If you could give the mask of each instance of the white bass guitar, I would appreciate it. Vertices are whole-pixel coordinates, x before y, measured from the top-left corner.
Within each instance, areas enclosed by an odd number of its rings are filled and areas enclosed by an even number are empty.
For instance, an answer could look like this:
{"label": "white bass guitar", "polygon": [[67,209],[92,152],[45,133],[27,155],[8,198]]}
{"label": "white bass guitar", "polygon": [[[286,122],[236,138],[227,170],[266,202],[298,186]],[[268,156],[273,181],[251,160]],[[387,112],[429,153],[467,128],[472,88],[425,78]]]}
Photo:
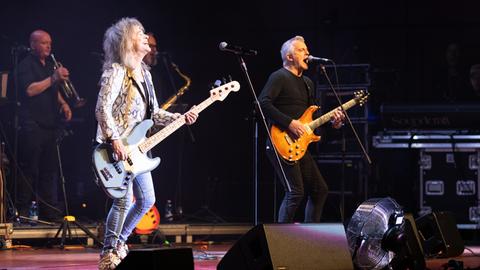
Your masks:
{"label": "white bass guitar", "polygon": [[[126,195],[129,182],[133,180],[137,175],[151,171],[157,167],[160,163],[160,157],[149,158],[146,153],[174,132],[185,124],[185,117],[179,117],[159,131],[148,138],[146,136],[147,132],[153,125],[153,121],[149,119],[140,122],[131,132],[127,137],[121,139],[127,152],[127,160],[117,161],[114,157],[113,151],[110,143],[102,143],[95,147],[92,158],[93,168],[97,182],[111,198],[121,198]],[[240,88],[240,84],[235,80],[210,90],[210,97],[191,109],[198,113],[202,111],[216,101],[223,101],[231,91],[237,92]]]}

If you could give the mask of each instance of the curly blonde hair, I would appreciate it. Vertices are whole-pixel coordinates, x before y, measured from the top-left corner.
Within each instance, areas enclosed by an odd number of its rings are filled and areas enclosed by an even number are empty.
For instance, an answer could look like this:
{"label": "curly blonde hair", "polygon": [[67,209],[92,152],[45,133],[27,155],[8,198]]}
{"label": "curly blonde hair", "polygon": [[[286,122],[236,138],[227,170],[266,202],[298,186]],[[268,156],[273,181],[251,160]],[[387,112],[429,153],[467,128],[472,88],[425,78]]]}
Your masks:
{"label": "curly blonde hair", "polygon": [[103,70],[110,68],[113,63],[118,63],[130,68],[133,68],[132,57],[134,49],[133,38],[135,27],[138,26],[144,32],[144,26],[135,18],[124,17],[119,20],[105,31],[103,45],[104,55]]}

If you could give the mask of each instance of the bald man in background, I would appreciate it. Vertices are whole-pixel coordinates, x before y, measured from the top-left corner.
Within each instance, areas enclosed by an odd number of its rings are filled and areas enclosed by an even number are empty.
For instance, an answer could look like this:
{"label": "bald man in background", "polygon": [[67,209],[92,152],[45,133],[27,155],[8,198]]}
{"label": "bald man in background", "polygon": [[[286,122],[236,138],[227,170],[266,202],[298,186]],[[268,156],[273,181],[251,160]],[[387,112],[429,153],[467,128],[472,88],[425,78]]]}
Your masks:
{"label": "bald man in background", "polygon": [[155,36],[152,32],[148,32],[150,33],[147,33],[148,39],[148,44],[151,50],[145,56],[143,60],[150,68],[152,68],[156,66],[158,62],[157,59],[158,54],[157,43]]}
{"label": "bald man in background", "polygon": [[69,71],[64,67],[54,68],[54,63],[50,56],[52,45],[51,35],[43,30],[36,30],[30,34],[30,53],[18,64],[18,85],[20,101],[19,118],[19,164],[21,169],[17,182],[17,189],[16,206],[20,215],[27,216],[32,201],[37,201],[39,206],[39,219],[50,221],[60,220],[62,211],[58,209],[58,162],[56,150],[56,143],[61,116],[68,122],[72,117],[72,112],[69,105],[64,99],[58,90],[58,83],[68,79]]}

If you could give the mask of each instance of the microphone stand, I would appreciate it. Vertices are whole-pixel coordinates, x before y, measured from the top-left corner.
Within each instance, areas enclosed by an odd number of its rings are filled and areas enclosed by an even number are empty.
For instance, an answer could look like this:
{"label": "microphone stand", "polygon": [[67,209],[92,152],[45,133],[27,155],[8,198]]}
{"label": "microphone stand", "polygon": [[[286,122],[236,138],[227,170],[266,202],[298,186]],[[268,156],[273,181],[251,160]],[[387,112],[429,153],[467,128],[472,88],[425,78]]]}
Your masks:
{"label": "microphone stand", "polygon": [[[273,142],[271,136],[263,111],[259,103],[258,98],[255,91],[249,75],[247,67],[241,53],[235,53],[239,62],[241,68],[247,81],[248,85],[254,99],[254,102],[259,114],[263,124],[263,126],[268,135],[268,139],[270,140],[274,153],[284,180],[287,188],[289,192],[292,190],[284,172],[280,158],[277,151],[273,146]],[[253,168],[254,188],[254,225],[258,225],[258,161],[258,124],[255,124],[254,131],[254,159],[253,157],[254,164]],[[259,117],[254,116],[256,120]]]}
{"label": "microphone stand", "polygon": [[170,59],[170,54],[169,56],[168,52],[160,52],[159,55],[161,55],[162,61],[162,63],[166,71],[168,79],[172,92],[172,94],[175,94],[177,90],[177,87],[175,83],[170,69],[172,62]]}
{"label": "microphone stand", "polygon": [[[363,154],[369,165],[371,165],[371,160],[362,143],[358,135],[346,110],[343,109],[343,104],[329,77],[327,73],[324,65],[320,64],[320,69],[325,77],[328,83],[330,89],[334,95],[341,109],[344,114],[350,128],[355,136],[357,142],[361,149]],[[346,147],[345,142],[345,134],[343,130],[342,135],[342,158],[341,179],[341,183],[340,213],[343,224],[344,220],[344,215],[345,193],[345,167],[344,169]],[[334,64],[334,61],[329,60]]]}
{"label": "microphone stand", "polygon": [[[177,179],[177,185],[175,193],[175,197],[174,202],[176,206],[176,213],[180,218],[183,214],[183,205],[182,190],[183,168],[182,164],[184,149],[185,141],[184,143],[185,136],[185,132],[182,131],[180,141],[181,142],[178,148],[179,150],[178,162]],[[161,56],[163,66],[167,74],[168,80],[172,91],[171,92],[173,95],[178,94],[178,88],[174,80],[171,69],[177,66],[172,60],[168,52],[164,51],[159,53],[156,57]],[[191,142],[195,144],[196,140],[195,137],[189,125],[185,125]],[[184,104],[186,105],[181,107],[181,113],[186,113],[188,104]]]}
{"label": "microphone stand", "polygon": [[63,170],[62,159],[60,149],[60,145],[65,136],[67,136],[70,134],[63,128],[61,128],[61,131],[56,140],[56,148],[58,163],[58,170],[61,182],[64,201],[65,213],[62,222],[55,235],[54,239],[61,237],[60,248],[64,250],[66,238],[72,239],[72,235],[71,230],[75,225],[96,242],[99,246],[104,244],[103,242],[85,226],[76,220],[75,216],[70,215],[66,190],[66,183],[64,174]]}
{"label": "microphone stand", "polygon": [[12,49],[11,53],[13,58],[14,88],[15,93],[14,100],[15,103],[14,108],[14,121],[13,126],[14,130],[13,139],[13,154],[14,166],[13,173],[12,177],[14,182],[13,191],[15,203],[17,199],[17,195],[18,171],[18,163],[17,165],[18,157],[18,144],[19,122],[19,105],[20,107],[19,98],[18,73],[18,69],[20,54],[19,47],[15,45]]}

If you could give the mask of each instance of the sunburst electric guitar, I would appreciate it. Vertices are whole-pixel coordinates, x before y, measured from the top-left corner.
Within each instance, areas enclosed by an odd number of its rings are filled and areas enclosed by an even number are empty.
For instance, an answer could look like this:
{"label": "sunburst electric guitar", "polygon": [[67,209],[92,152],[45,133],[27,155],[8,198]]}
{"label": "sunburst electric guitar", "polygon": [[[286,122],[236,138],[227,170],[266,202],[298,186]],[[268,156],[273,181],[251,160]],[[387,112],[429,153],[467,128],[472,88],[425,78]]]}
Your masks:
{"label": "sunburst electric guitar", "polygon": [[[298,120],[303,123],[307,131],[300,137],[294,140],[287,130],[282,130],[273,124],[270,130],[273,144],[279,155],[288,162],[296,162],[304,156],[310,143],[319,141],[322,138],[313,132],[316,128],[330,121],[334,111],[340,107],[340,106],[319,117],[312,121],[312,114],[320,108],[317,106],[310,106]],[[354,98],[345,103],[341,107],[343,110],[347,110],[356,105],[362,106],[367,101],[368,95],[363,90],[354,92]]]}
{"label": "sunburst electric guitar", "polygon": [[[159,131],[148,138],[146,137],[147,131],[153,126],[153,121],[149,119],[140,122],[131,132],[127,137],[122,138],[122,142],[126,149],[127,153],[127,159],[122,161],[117,161],[114,156],[111,145],[106,143],[100,144],[94,149],[92,158],[93,164],[93,169],[97,178],[97,182],[111,198],[121,198],[126,195],[128,185],[130,181],[140,174],[151,171],[159,165],[160,161],[160,157],[152,158],[147,157],[147,152],[174,132],[185,124],[185,117],[179,117]],[[199,113],[216,101],[223,101],[231,91],[237,92],[240,88],[240,84],[236,81],[232,81],[209,91],[211,96],[193,108],[192,111]]]}

